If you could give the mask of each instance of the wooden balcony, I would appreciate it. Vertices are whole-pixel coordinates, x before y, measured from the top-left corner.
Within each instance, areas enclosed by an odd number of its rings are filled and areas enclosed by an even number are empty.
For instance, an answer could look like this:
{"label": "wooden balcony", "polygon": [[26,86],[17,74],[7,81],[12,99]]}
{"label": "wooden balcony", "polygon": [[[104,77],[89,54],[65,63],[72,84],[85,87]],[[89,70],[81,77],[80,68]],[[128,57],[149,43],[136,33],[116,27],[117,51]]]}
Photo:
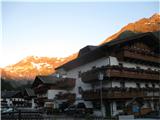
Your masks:
{"label": "wooden balcony", "polygon": [[50,88],[53,89],[51,88],[63,89],[70,89],[75,87],[75,82],[76,80],[72,78],[59,78],[61,79],[57,82],[55,82],[57,83]]}
{"label": "wooden balcony", "polygon": [[[102,97],[104,100],[108,100],[119,99],[117,100],[124,99],[131,99],[135,97],[144,97],[145,95],[145,93],[141,91],[138,92],[134,91],[131,92],[127,91],[104,91],[103,89],[102,93]],[[91,90],[93,91],[84,91],[82,95],[85,101],[86,100],[97,100],[101,98],[100,94],[101,95],[100,89],[99,91],[95,91]]]}
{"label": "wooden balcony", "polygon": [[104,73],[104,77],[105,79],[110,78],[124,78],[133,79],[150,80],[158,80],[160,79],[160,75],[158,71],[146,70],[132,68],[128,68],[117,66],[108,66],[100,68],[90,70],[90,71],[85,72],[81,74],[81,78],[83,82],[89,83],[98,81],[98,75],[101,71],[102,72]]}
{"label": "wooden balcony", "polygon": [[81,77],[82,81],[87,83],[92,82],[98,81],[99,77],[98,79],[99,73],[101,71],[94,70],[90,70],[92,71],[88,71],[81,74]]}
{"label": "wooden balcony", "polygon": [[139,70],[127,68],[125,69],[111,69],[113,68],[109,69],[106,70],[106,74],[108,74],[108,77],[113,77],[128,78],[135,79],[150,80],[159,80],[160,76],[158,72],[149,70]]}
{"label": "wooden balcony", "polygon": [[142,52],[138,51],[130,50],[124,50],[124,57],[127,58],[139,60],[151,62],[156,63],[160,63],[160,57],[157,55],[149,53]]}

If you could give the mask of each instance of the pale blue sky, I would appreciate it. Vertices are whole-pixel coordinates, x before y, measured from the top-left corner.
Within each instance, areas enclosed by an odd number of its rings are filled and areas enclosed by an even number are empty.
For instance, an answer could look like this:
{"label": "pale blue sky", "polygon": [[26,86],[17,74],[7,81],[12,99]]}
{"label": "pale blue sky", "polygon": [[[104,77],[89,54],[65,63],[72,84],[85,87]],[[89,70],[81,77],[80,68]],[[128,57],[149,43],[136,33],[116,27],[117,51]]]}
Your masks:
{"label": "pale blue sky", "polygon": [[81,48],[89,44],[93,45],[97,45],[105,39],[119,30],[125,25],[129,23],[140,19],[144,17],[149,17],[155,13],[158,13],[158,1],[149,2],[145,1],[137,2],[129,2],[125,1],[117,2],[96,2],[93,0],[95,2],[65,2],[65,3],[61,0],[61,3],[53,2],[11,2],[2,2],[2,33],[3,37],[1,42],[2,50],[2,58],[0,66],[4,66],[15,63],[27,56],[33,55],[37,56],[60,57],[65,57],[76,52]]}

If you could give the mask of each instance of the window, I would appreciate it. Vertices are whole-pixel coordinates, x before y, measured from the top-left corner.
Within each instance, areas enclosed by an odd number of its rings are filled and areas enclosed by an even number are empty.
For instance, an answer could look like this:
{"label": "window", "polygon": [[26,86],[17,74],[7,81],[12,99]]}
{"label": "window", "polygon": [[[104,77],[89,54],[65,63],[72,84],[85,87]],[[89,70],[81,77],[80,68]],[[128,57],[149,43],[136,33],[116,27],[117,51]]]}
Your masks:
{"label": "window", "polygon": [[60,74],[57,73],[56,76],[58,78],[60,78]]}
{"label": "window", "polygon": [[97,66],[93,66],[92,69],[95,69],[96,67]]}
{"label": "window", "polygon": [[152,84],[152,87],[155,88],[155,84]]}
{"label": "window", "polygon": [[138,66],[136,66],[136,69],[140,69],[140,67]]}
{"label": "window", "polygon": [[83,103],[78,103],[77,106],[77,108],[86,108],[85,104]]}
{"label": "window", "polygon": [[83,91],[82,87],[78,87],[78,92],[81,94]]}
{"label": "window", "polygon": [[58,92],[59,95],[62,95],[62,92]]}
{"label": "window", "polygon": [[92,104],[93,102],[93,108],[98,110],[102,109],[101,108],[100,102],[93,101]]}
{"label": "window", "polygon": [[81,71],[78,72],[78,77],[81,77]]}
{"label": "window", "polygon": [[136,83],[136,87],[139,88],[140,88],[140,83]]}
{"label": "window", "polygon": [[121,88],[125,88],[125,82],[120,82],[120,86]]}
{"label": "window", "polygon": [[149,87],[147,83],[146,82],[145,86],[147,89]]}
{"label": "window", "polygon": [[116,102],[117,110],[121,110],[125,108],[125,103],[121,101],[117,101],[119,102]]}
{"label": "window", "polygon": [[119,63],[119,66],[122,67],[123,67],[123,63]]}

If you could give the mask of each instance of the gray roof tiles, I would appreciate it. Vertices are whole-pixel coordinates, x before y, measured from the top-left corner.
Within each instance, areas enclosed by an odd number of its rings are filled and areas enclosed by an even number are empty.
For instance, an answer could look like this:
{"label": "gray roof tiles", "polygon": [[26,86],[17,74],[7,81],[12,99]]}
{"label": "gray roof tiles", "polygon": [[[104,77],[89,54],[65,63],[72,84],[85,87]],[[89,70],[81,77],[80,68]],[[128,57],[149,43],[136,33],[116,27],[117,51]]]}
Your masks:
{"label": "gray roof tiles", "polygon": [[33,97],[36,96],[34,90],[30,88],[26,88],[25,90],[27,94],[29,97]]}

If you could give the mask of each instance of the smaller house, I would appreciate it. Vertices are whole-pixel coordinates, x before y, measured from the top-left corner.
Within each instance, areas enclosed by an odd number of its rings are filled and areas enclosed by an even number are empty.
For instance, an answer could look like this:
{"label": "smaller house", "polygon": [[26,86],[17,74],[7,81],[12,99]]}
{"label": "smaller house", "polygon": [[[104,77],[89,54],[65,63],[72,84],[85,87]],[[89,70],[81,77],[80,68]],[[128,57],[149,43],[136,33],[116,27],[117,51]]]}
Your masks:
{"label": "smaller house", "polygon": [[24,105],[23,102],[24,104],[24,100],[22,95],[20,91],[2,91],[1,94],[1,105],[5,105],[7,107],[20,107]]}
{"label": "smaller house", "polygon": [[73,103],[75,100],[75,95],[72,90],[75,86],[75,79],[71,78],[55,77],[57,76],[51,75],[49,76],[37,76],[34,81],[32,85],[32,89],[33,88],[35,93],[37,96],[36,102],[39,107],[45,107],[60,108],[60,105],[61,107],[63,103],[66,104],[66,102],[69,104]]}

